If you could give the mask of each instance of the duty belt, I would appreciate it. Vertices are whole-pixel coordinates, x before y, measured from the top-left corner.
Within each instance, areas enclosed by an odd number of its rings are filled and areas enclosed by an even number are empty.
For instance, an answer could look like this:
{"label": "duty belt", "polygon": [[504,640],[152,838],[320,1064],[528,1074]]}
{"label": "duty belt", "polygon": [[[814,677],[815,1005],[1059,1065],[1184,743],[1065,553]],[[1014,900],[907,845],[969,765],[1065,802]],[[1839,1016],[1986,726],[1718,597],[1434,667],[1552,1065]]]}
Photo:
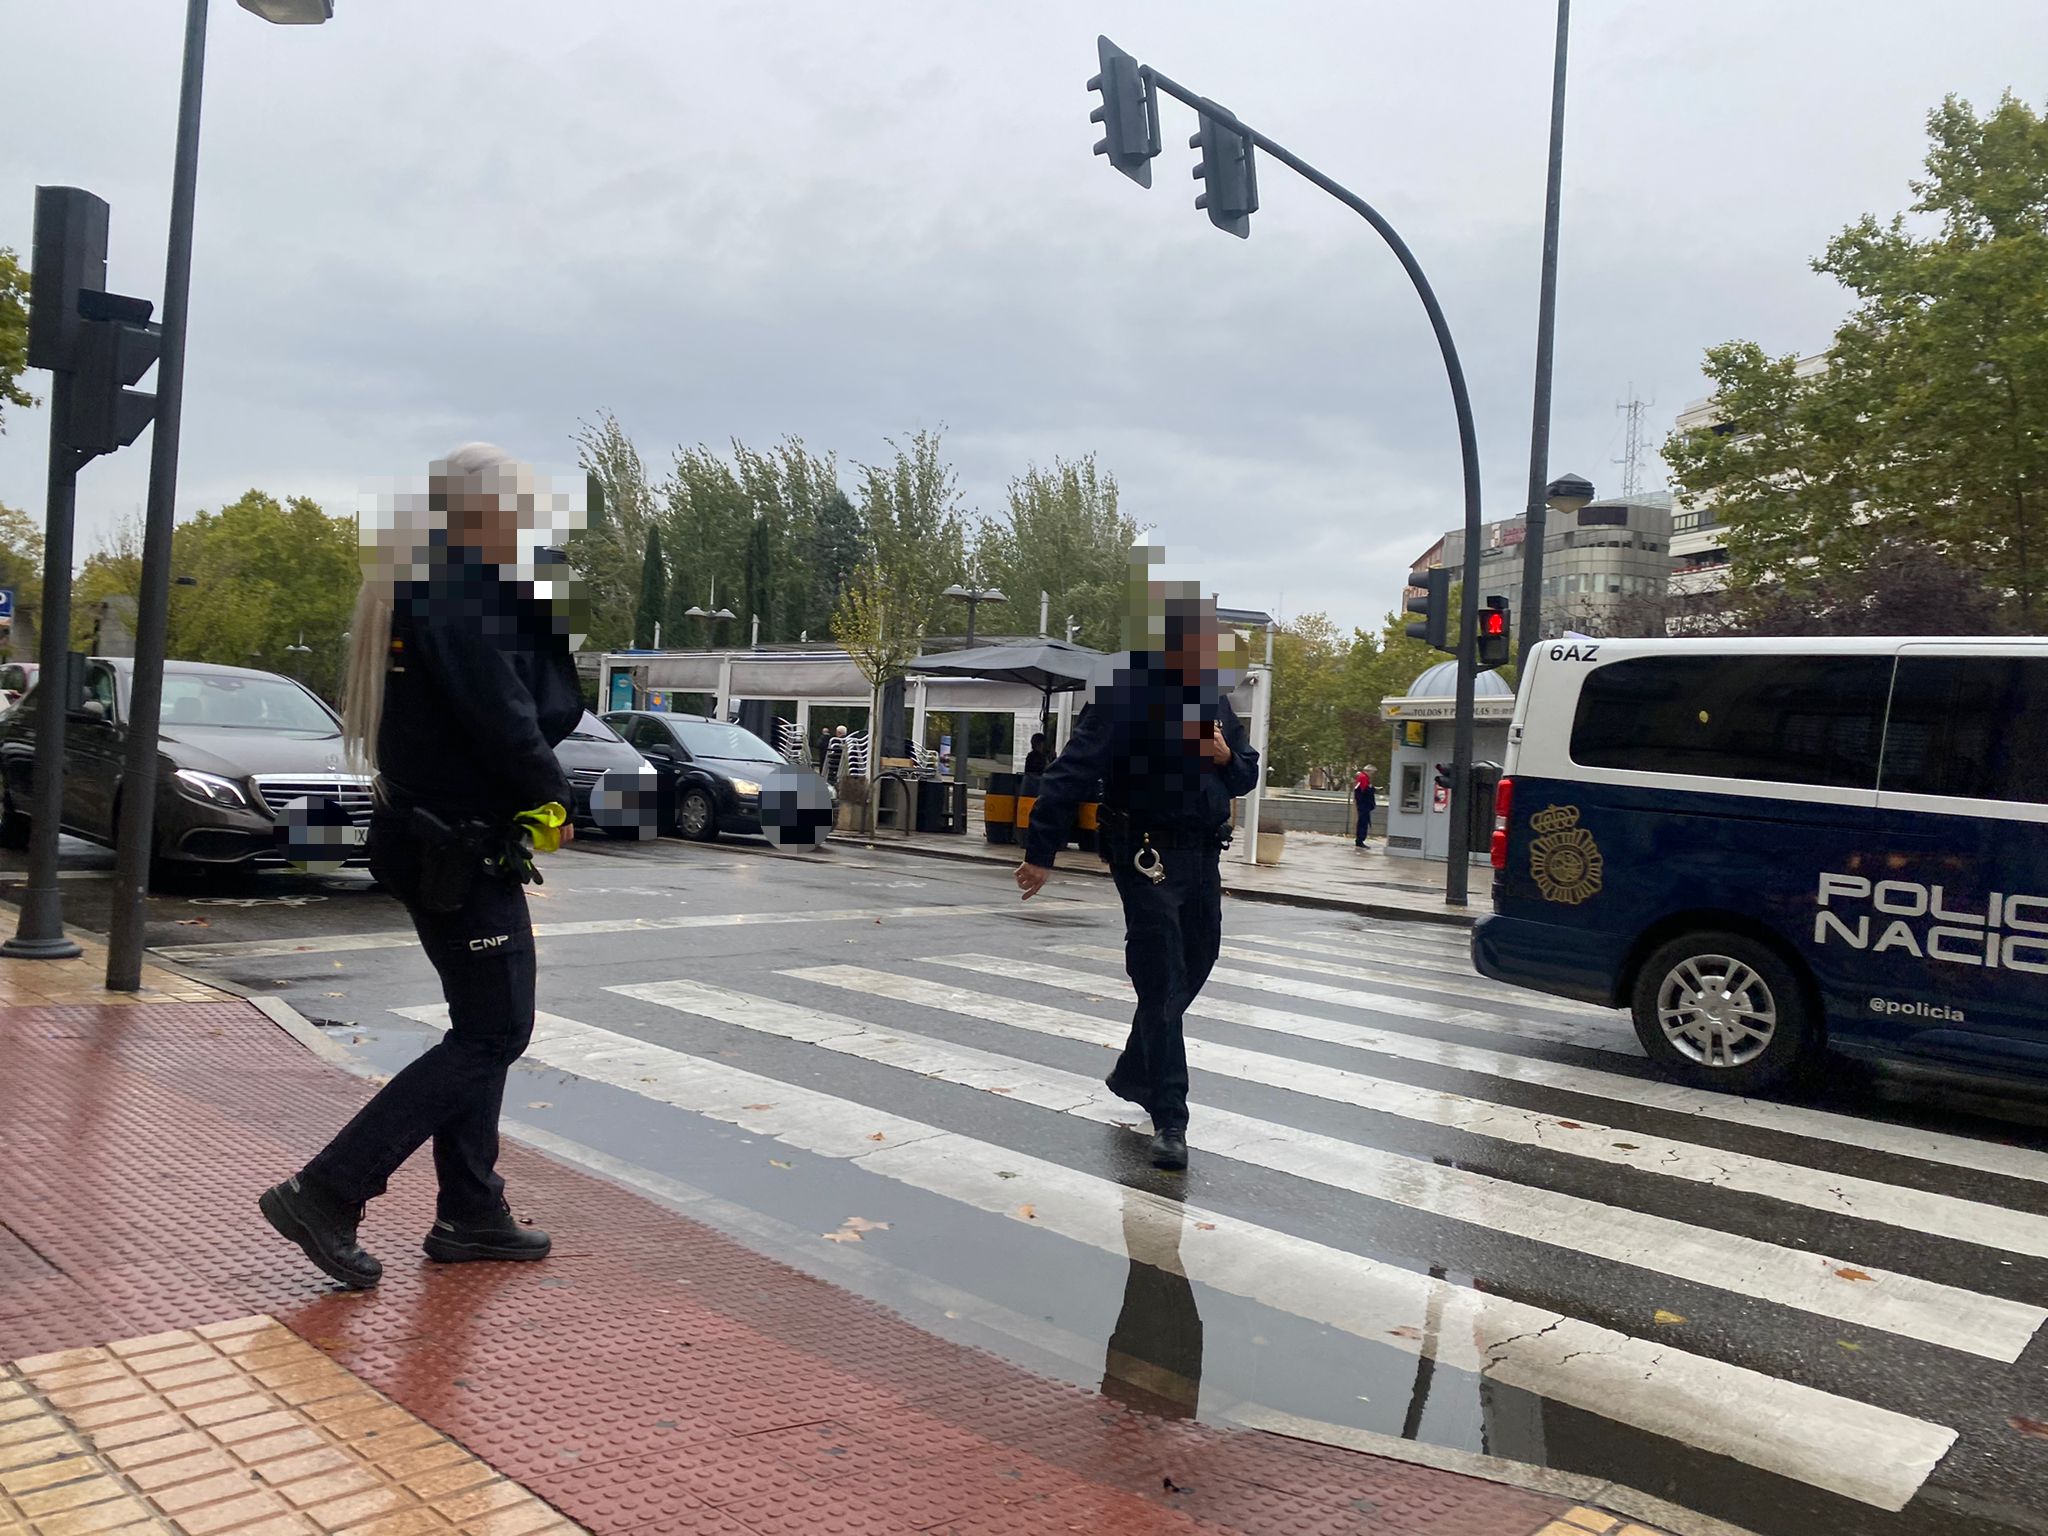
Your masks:
{"label": "duty belt", "polygon": [[1136,821],[1126,812],[1103,809],[1098,816],[1102,833],[1121,842],[1139,843],[1148,840],[1154,848],[1168,850],[1213,848],[1227,849],[1233,841],[1233,828],[1227,823],[1211,830],[1166,827]]}

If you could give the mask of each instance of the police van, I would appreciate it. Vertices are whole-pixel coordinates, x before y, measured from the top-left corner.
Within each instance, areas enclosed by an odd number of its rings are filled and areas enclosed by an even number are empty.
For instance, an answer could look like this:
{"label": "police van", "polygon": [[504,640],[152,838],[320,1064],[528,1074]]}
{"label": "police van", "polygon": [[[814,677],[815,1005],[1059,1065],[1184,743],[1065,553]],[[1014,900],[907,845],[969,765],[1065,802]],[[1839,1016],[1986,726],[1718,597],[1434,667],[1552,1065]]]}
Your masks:
{"label": "police van", "polygon": [[1485,976],[1631,1012],[1643,1046],[1660,1069],[1689,1082],[1745,1092],[1785,1080],[1827,1050],[2048,1080],[2048,640],[1567,640],[1544,642],[1524,677],[1495,803],[1493,913],[1476,924],[1472,958]]}

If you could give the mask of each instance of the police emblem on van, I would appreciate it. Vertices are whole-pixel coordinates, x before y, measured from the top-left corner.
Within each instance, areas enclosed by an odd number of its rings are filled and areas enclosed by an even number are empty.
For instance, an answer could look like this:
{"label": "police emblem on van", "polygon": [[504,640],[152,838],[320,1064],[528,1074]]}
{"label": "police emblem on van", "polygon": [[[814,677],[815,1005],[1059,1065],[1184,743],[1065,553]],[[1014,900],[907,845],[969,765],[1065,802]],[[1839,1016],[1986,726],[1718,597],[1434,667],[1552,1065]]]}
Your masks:
{"label": "police emblem on van", "polygon": [[1537,835],[1531,843],[1531,873],[1544,900],[1575,906],[1600,892],[1604,860],[1590,832],[1580,824],[1581,813],[1576,806],[1552,806],[1531,815],[1530,826]]}

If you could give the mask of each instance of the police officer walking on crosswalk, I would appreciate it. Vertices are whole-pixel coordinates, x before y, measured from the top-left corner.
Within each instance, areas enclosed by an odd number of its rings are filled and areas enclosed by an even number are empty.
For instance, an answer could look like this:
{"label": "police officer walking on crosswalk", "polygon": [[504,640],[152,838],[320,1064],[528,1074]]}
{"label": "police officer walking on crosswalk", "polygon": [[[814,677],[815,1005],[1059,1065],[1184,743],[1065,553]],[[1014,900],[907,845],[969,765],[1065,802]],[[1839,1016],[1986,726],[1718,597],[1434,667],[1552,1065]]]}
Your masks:
{"label": "police officer walking on crosswalk", "polygon": [[1025,858],[1015,875],[1025,900],[1043,888],[1080,805],[1101,791],[1100,842],[1125,911],[1126,965],[1138,999],[1128,1042],[1105,1084],[1118,1095],[1146,1109],[1155,1127],[1150,1156],[1155,1166],[1177,1170],[1187,1165],[1188,1077],[1182,1017],[1215,966],[1221,939],[1220,853],[1230,840],[1230,801],[1255,787],[1260,763],[1222,687],[1218,663],[1221,631],[1214,604],[1190,589],[1157,601],[1161,584],[1153,584],[1145,628],[1077,720],[1068,746],[1043,776],[1031,817]]}
{"label": "police officer walking on crosswalk", "polygon": [[330,1277],[354,1289],[375,1286],[382,1268],[356,1238],[366,1203],[413,1152],[431,1139],[438,1184],[437,1218],[423,1243],[429,1260],[539,1260],[551,1249],[548,1235],[513,1219],[497,1171],[499,1112],[509,1066],[526,1050],[535,1022],[536,957],[523,886],[533,876],[531,852],[574,835],[565,815],[571,794],[553,747],[577,725],[583,708],[564,608],[540,596],[520,556],[520,532],[538,524],[533,473],[492,446],[472,443],[433,465],[424,515],[401,527],[367,574],[353,621],[343,732],[351,751],[378,771],[369,847],[371,869],[407,909],[448,1001],[448,1034],[398,1074],[299,1173],[263,1193],[263,1215]]}

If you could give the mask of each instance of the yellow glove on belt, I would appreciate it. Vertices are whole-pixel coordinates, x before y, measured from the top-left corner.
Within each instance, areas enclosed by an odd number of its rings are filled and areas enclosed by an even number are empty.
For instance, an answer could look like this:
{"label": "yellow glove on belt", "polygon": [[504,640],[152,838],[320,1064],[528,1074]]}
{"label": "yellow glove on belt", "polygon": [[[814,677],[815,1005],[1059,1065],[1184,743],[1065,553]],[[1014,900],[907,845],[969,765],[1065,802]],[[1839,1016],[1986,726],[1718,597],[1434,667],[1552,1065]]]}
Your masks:
{"label": "yellow glove on belt", "polygon": [[516,824],[527,830],[534,851],[538,853],[551,853],[559,850],[562,840],[561,830],[569,819],[569,813],[561,803],[551,801],[533,809],[517,813],[514,818]]}

